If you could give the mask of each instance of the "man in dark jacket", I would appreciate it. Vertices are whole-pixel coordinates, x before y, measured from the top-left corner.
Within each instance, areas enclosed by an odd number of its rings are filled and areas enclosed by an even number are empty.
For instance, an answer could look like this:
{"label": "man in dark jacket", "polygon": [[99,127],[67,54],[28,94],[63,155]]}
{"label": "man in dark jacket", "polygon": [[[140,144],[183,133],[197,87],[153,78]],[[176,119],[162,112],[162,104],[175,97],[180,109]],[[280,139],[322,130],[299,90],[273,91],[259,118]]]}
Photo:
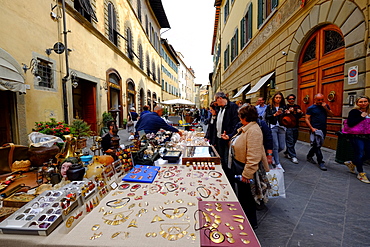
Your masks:
{"label": "man in dark jacket", "polygon": [[160,129],[169,130],[167,131],[178,132],[181,136],[181,132],[177,129],[167,124],[164,119],[161,118],[161,117],[163,113],[163,108],[160,106],[156,106],[153,112],[145,113],[147,114],[142,115],[137,124],[136,127],[137,132],[144,130],[146,134],[151,133],[157,133]]}
{"label": "man in dark jacket", "polygon": [[222,138],[222,134],[231,134],[239,121],[238,112],[239,106],[229,100],[225,93],[221,92],[217,92],[215,95],[215,104],[219,107],[218,112],[216,124],[216,136],[217,134],[216,143],[216,149],[220,156],[223,169],[228,178],[230,182],[233,181],[232,175],[230,169],[228,168],[228,164],[229,140],[225,140]]}

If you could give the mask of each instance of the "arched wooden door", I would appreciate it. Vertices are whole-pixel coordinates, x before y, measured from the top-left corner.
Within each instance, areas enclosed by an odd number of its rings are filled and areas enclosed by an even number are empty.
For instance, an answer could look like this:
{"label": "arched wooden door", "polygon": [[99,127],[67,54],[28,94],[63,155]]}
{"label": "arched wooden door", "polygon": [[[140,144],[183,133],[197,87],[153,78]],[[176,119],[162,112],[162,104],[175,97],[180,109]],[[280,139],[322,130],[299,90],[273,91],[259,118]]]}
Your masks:
{"label": "arched wooden door", "polygon": [[[300,55],[298,71],[298,103],[306,113],[307,108],[314,103],[314,95],[321,92],[325,97],[325,102],[329,104],[335,116],[328,119],[328,134],[334,135],[335,132],[340,130],[341,126],[341,122],[343,98],[344,64],[345,49],[343,36],[339,28],[333,25],[328,25],[321,28],[312,34],[305,44]],[[301,119],[301,126],[304,127],[306,126],[303,119]]]}

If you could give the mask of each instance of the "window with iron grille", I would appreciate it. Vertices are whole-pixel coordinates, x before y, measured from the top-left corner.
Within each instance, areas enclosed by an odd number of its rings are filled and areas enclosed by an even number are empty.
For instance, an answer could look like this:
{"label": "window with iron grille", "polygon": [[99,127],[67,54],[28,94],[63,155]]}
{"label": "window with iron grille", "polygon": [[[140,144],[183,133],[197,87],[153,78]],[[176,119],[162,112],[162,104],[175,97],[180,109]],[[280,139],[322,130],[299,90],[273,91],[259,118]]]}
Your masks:
{"label": "window with iron grille", "polygon": [[50,88],[54,88],[54,83],[52,67],[52,63],[49,62],[38,58],[37,70],[37,74],[41,79],[38,83],[39,86],[42,87]]}

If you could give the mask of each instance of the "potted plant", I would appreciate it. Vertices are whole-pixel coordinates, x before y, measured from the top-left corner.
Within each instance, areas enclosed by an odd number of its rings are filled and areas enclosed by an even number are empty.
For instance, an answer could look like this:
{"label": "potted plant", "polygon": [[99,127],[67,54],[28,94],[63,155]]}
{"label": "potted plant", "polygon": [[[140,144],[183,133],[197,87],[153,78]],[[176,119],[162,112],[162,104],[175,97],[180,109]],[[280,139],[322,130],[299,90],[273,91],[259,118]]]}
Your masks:
{"label": "potted plant", "polygon": [[80,119],[75,119],[70,126],[71,134],[75,137],[77,138],[77,148],[80,149],[86,147],[86,141],[87,139],[82,137],[89,137],[91,136],[93,132],[91,130],[90,125],[89,125],[84,121]]}
{"label": "potted plant", "polygon": [[109,131],[109,130],[107,126],[108,122],[113,121],[114,121],[114,120],[110,112],[104,112],[102,115],[102,122],[101,124],[103,125],[101,129],[101,136]]}
{"label": "potted plant", "polygon": [[127,119],[123,119],[123,128],[126,129],[126,127],[128,120]]}

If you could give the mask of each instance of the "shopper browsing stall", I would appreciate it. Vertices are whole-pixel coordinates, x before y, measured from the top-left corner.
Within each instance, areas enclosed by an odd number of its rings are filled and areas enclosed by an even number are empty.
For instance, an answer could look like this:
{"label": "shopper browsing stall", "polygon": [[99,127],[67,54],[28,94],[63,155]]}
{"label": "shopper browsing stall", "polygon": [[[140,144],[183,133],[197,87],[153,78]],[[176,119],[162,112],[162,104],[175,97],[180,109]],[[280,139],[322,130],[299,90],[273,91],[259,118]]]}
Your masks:
{"label": "shopper browsing stall", "polygon": [[139,120],[136,126],[137,133],[138,132],[142,130],[146,132],[144,133],[156,133],[161,129],[179,133],[181,136],[181,132],[177,129],[167,124],[161,117],[163,114],[163,107],[161,106],[156,106],[153,112],[150,112],[143,115]]}
{"label": "shopper browsing stall", "polygon": [[254,229],[257,228],[257,219],[255,202],[259,203],[260,200],[267,201],[267,192],[269,185],[266,175],[266,171],[269,171],[269,168],[263,145],[263,134],[257,122],[258,115],[255,107],[251,105],[247,105],[240,108],[238,115],[243,126],[239,129],[237,134],[231,139],[230,146],[230,157],[228,167],[231,169],[232,173],[235,177],[241,175],[240,179],[234,179],[235,183],[235,189],[237,197],[250,223]]}

